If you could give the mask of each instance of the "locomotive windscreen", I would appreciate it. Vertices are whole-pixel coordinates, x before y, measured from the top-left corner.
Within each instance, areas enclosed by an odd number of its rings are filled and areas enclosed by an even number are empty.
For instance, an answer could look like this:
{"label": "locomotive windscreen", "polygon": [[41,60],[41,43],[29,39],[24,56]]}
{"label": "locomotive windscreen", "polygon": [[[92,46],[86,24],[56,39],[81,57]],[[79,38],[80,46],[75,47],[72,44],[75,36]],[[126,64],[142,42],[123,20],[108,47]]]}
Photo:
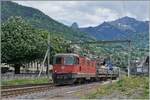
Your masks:
{"label": "locomotive windscreen", "polygon": [[67,56],[65,57],[64,58],[64,64],[67,65],[75,64],[75,58],[72,56]]}
{"label": "locomotive windscreen", "polygon": [[55,56],[53,62],[53,64],[62,64],[67,65],[78,64],[78,60],[77,57],[70,55],[64,55],[66,56],[62,55],[64,56]]}

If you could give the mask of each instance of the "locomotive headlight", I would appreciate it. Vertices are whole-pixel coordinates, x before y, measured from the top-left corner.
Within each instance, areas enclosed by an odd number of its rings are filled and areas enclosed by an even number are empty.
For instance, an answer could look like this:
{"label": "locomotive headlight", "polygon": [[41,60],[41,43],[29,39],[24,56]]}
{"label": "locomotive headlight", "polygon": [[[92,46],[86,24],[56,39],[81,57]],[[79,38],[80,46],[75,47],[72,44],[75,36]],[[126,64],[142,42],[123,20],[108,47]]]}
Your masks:
{"label": "locomotive headlight", "polygon": [[64,68],[64,66],[61,66],[62,71]]}

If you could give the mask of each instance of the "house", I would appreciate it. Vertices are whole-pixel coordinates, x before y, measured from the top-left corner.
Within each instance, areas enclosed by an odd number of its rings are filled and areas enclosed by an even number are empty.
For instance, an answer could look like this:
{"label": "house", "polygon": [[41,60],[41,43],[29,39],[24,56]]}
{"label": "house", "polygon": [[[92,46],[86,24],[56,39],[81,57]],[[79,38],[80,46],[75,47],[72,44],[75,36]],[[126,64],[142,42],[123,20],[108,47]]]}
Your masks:
{"label": "house", "polygon": [[148,76],[149,72],[149,56],[147,56],[142,60],[134,62],[134,64],[132,64],[131,73],[131,74],[138,75],[143,74],[147,74]]}

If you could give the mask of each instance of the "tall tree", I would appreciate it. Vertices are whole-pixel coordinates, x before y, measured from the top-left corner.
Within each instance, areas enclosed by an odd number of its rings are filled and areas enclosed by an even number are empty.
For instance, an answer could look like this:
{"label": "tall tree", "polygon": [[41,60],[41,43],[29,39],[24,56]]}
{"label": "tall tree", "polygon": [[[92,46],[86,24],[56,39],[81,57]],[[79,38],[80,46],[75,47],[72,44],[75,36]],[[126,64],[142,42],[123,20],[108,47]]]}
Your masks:
{"label": "tall tree", "polygon": [[1,26],[2,32],[1,37],[2,37],[1,41],[2,57],[2,63],[4,63],[13,64],[15,68],[15,73],[20,73],[20,66],[25,63],[33,60],[38,59],[44,56],[44,54],[47,48],[46,39],[45,40],[47,32],[40,30],[38,30],[34,28],[23,20],[21,17],[10,17],[6,22],[2,24],[2,28]]}

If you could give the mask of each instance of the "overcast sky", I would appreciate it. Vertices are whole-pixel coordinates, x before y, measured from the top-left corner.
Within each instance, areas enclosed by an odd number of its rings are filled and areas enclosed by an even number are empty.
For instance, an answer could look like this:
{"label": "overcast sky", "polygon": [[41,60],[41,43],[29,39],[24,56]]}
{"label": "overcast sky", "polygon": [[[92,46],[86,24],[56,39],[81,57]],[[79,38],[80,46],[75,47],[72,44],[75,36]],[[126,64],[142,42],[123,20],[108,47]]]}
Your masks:
{"label": "overcast sky", "polygon": [[148,1],[14,1],[22,5],[23,5],[31,7],[36,8],[45,13],[45,14],[58,21],[65,24],[66,25],[70,25],[74,22],[77,22],[80,27],[95,26],[100,24],[105,21],[111,21],[119,18],[123,16],[127,16],[135,18],[139,20],[149,20],[149,6],[150,2]]}

